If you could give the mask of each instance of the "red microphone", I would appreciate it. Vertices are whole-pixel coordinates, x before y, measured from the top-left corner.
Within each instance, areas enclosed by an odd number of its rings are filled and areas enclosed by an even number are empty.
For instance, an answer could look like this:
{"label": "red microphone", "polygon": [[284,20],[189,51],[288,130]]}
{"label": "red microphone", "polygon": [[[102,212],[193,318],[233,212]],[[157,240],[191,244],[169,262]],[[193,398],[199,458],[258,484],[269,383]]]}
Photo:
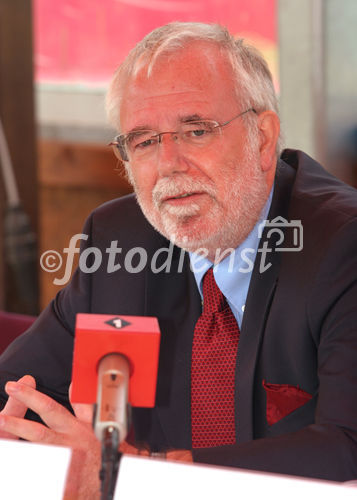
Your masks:
{"label": "red microphone", "polygon": [[77,314],[73,361],[71,400],[75,403],[97,403],[96,413],[94,426],[97,437],[102,440],[104,431],[110,426],[119,430],[120,442],[124,440],[128,431],[128,401],[132,406],[145,407],[154,407],[155,401],[156,385],[159,353],[160,333],[157,319],[152,317],[120,316],[93,314]]}

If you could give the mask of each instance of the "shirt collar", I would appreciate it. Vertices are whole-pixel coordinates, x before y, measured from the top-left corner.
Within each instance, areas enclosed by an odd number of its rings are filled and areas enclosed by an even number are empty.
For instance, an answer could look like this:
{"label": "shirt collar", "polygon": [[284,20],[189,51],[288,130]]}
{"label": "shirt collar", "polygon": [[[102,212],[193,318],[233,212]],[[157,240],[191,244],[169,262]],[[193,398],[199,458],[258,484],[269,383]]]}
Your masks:
{"label": "shirt collar", "polygon": [[[244,288],[248,291],[249,284],[255,258],[259,244],[259,227],[267,217],[270,209],[274,188],[272,188],[258,220],[256,224],[245,240],[236,248],[232,254],[224,258],[219,264],[215,265],[213,271],[217,284],[229,302],[233,295],[233,298],[238,283],[240,287],[245,284]],[[203,277],[209,268],[214,265],[211,261],[199,254],[189,252],[191,270],[193,271],[199,291],[202,298],[202,283]]]}

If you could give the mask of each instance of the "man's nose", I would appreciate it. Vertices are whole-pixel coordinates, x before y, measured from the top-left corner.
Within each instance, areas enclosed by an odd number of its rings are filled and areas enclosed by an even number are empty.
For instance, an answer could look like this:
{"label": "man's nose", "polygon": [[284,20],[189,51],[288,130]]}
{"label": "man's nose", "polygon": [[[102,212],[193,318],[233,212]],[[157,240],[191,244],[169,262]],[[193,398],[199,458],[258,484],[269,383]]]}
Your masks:
{"label": "man's nose", "polygon": [[160,175],[165,176],[171,175],[176,172],[182,172],[188,170],[188,165],[184,153],[184,146],[175,132],[161,133],[160,138],[157,148],[157,167]]}

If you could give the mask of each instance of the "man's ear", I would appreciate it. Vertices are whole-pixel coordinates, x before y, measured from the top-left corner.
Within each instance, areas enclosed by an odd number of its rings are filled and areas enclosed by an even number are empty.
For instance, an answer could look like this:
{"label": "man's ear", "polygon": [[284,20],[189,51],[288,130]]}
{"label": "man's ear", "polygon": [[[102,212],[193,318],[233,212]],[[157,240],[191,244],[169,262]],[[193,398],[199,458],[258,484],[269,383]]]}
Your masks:
{"label": "man's ear", "polygon": [[258,123],[260,147],[260,162],[262,171],[268,171],[271,167],[275,167],[276,163],[276,145],[279,137],[280,129],[280,122],[279,118],[275,112],[270,110],[262,112],[258,116]]}

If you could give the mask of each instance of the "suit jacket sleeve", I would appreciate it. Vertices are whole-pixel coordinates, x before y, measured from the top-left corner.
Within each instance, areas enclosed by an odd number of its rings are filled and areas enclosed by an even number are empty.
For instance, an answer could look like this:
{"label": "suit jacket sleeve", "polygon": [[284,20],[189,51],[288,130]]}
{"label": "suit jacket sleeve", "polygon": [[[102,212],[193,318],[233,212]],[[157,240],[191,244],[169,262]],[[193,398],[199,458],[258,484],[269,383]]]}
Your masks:
{"label": "suit jacket sleeve", "polygon": [[[0,357],[0,400],[2,407],[8,398],[4,390],[4,384],[9,380],[16,380],[26,374],[31,374],[35,378],[38,390],[50,396],[71,410],[68,397],[68,390],[71,379],[73,340],[76,312],[89,312],[91,292],[90,274],[81,273],[77,270],[68,286],[59,292],[55,298],[47,307],[31,327],[11,344]],[[87,240],[82,240],[82,250],[91,244],[90,233],[91,235],[92,218],[89,218],[84,228],[83,233],[89,236]],[[30,411],[26,417],[35,420],[39,420],[39,416]]]}

